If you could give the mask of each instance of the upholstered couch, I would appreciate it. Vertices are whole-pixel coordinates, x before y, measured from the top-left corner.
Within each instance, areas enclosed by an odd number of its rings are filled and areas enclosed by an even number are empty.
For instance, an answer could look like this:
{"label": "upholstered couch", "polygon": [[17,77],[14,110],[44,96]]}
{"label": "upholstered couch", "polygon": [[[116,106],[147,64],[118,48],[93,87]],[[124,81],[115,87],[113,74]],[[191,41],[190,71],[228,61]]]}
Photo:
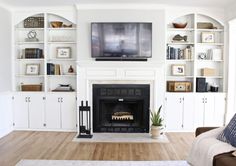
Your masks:
{"label": "upholstered couch", "polygon": [[[213,166],[236,166],[236,156],[235,158],[232,154],[233,151],[229,151],[231,152],[224,153],[214,156],[213,162]],[[200,127],[196,129],[195,135],[197,136],[204,132],[209,131],[216,128],[217,127]]]}

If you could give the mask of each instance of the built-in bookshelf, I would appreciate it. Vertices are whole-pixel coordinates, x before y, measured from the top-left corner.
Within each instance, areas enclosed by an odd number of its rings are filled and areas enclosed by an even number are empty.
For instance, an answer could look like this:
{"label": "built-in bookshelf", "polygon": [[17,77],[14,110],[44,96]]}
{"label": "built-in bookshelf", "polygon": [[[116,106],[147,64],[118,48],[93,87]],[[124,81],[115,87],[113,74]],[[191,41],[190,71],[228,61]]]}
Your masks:
{"label": "built-in bookshelf", "polygon": [[[16,91],[22,91],[22,85],[42,85],[41,91],[46,92],[59,91],[63,91],[70,92],[76,90],[76,24],[61,16],[55,14],[43,13],[28,17],[23,20],[15,25],[15,31],[14,36],[15,40],[14,51],[15,49],[14,58],[14,85],[13,89]],[[29,17],[30,19],[41,17],[41,26],[31,26],[30,28],[26,25],[26,21]],[[56,24],[53,25],[52,22],[58,22],[58,25]]]}
{"label": "built-in bookshelf", "polygon": [[[204,78],[206,81],[206,91],[210,92],[210,87],[214,86],[218,87],[218,92],[225,92],[224,79],[224,32],[225,34],[224,27],[220,22],[213,18],[203,15],[194,13],[194,14],[185,15],[169,22],[167,26],[166,61],[166,79],[167,83],[170,81],[176,81],[189,82],[193,85],[190,92],[197,92],[196,87],[196,82],[197,78]],[[187,26],[184,28],[175,28],[172,23],[187,23]],[[165,89],[168,91],[168,84]],[[179,73],[175,70],[179,68]]]}

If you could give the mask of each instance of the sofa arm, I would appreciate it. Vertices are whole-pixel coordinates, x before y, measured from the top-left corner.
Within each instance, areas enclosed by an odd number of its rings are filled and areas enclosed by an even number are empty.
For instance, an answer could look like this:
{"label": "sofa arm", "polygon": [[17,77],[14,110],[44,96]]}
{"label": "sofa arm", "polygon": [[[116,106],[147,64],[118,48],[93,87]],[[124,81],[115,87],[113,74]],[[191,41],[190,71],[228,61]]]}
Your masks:
{"label": "sofa arm", "polygon": [[219,127],[198,127],[195,132],[195,135],[196,137],[201,134],[205,132],[209,131],[213,129],[217,128]]}

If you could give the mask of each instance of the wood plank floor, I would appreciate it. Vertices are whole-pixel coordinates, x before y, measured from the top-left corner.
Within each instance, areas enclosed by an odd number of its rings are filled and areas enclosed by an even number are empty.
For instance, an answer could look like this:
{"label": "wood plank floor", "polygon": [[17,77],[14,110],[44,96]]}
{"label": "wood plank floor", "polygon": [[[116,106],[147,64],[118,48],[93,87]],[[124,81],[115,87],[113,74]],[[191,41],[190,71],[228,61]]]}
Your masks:
{"label": "wood plank floor", "polygon": [[12,166],[22,159],[46,159],[69,160],[185,160],[187,156],[194,138],[194,133],[168,133],[166,134],[170,141],[170,143],[82,143],[72,142],[72,139],[75,137],[76,133],[59,132],[32,132],[14,131],[7,136],[0,139],[0,166]]}

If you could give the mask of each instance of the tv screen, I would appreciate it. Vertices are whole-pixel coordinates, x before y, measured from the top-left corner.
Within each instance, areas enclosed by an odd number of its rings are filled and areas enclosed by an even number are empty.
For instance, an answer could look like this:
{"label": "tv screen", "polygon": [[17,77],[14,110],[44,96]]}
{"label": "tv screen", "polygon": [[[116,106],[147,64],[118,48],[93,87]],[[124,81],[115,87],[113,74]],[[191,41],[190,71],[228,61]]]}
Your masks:
{"label": "tv screen", "polygon": [[92,23],[91,26],[92,39],[91,40],[92,53],[92,57],[97,59],[101,58],[120,59],[144,59],[152,57],[152,23]]}

